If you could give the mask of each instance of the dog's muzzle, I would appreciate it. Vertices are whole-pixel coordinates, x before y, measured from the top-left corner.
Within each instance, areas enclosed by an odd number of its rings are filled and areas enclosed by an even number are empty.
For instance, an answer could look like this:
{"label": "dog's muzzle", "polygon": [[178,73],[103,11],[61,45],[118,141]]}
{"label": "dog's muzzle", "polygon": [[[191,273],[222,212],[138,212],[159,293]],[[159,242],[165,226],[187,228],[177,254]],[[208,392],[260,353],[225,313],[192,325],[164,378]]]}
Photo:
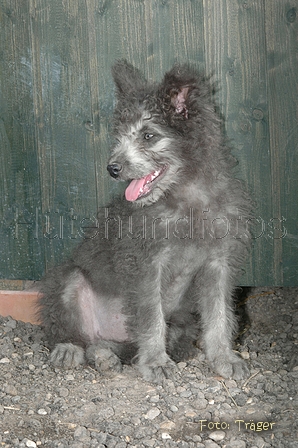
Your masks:
{"label": "dog's muzzle", "polygon": [[109,173],[113,178],[117,178],[122,169],[122,165],[118,163],[112,163],[107,166],[107,169]]}

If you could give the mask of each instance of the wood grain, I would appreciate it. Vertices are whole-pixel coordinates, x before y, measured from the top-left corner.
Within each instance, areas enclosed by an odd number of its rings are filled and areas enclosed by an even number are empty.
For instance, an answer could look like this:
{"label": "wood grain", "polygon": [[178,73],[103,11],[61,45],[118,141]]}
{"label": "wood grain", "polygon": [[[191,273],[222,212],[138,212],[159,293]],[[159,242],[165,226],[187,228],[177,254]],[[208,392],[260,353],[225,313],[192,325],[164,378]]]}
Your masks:
{"label": "wood grain", "polygon": [[225,119],[227,136],[231,139],[234,154],[240,163],[236,173],[248,185],[257,203],[253,251],[239,282],[244,285],[297,285],[298,209],[297,203],[298,185],[297,164],[298,130],[297,102],[298,0],[280,0],[261,2],[257,0],[97,0],[64,0],[60,1],[34,0],[0,0],[0,35],[1,43],[0,66],[1,99],[0,104],[0,235],[1,241],[0,278],[23,279],[38,279],[48,267],[61,261],[84,236],[84,226],[96,226],[96,210],[124,188],[110,179],[106,172],[109,151],[113,144],[111,135],[114,88],[109,70],[115,59],[126,58],[141,69],[149,79],[158,81],[174,62],[189,62],[213,74],[218,86],[216,96],[219,108]]}

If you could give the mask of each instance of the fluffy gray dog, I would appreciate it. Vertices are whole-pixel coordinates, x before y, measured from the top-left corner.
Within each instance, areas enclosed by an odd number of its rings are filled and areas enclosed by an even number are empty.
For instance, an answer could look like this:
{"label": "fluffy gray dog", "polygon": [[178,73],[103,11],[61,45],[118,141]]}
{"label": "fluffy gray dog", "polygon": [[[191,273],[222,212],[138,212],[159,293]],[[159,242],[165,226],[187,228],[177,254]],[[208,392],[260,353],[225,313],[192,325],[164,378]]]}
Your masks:
{"label": "fluffy gray dog", "polygon": [[101,372],[111,368],[120,371],[124,362],[133,361],[146,380],[159,381],[172,375],[176,367],[175,362],[194,355],[194,344],[200,328],[205,353],[214,370],[224,377],[243,378],[249,373],[244,361],[232,351],[232,339],[236,324],[233,309],[233,295],[235,280],[246,253],[249,241],[248,226],[251,214],[251,203],[240,182],[230,175],[234,160],[225,145],[222,133],[222,123],[211,100],[212,86],[196,71],[186,66],[174,66],[159,85],[148,83],[136,68],[122,60],[113,67],[117,98],[114,117],[116,143],[107,166],[110,175],[117,180],[130,181],[123,197],[98,213],[98,224],[77,248],[68,262],[48,273],[42,283],[39,311],[49,342],[54,347],[50,360],[56,365],[70,368],[89,361]]}

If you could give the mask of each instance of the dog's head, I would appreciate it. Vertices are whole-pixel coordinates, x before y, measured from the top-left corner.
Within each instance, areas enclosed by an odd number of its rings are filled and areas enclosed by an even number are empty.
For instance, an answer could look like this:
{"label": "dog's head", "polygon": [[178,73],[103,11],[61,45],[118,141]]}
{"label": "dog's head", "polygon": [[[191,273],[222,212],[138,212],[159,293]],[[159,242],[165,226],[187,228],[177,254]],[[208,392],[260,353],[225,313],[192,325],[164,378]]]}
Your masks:
{"label": "dog's head", "polygon": [[143,205],[148,205],[157,201],[173,189],[177,183],[181,183],[182,171],[191,170],[192,164],[196,163],[189,155],[185,158],[182,154],[190,145],[186,142],[193,128],[193,120],[197,121],[199,109],[198,78],[191,70],[183,66],[174,66],[172,70],[166,74],[162,82],[158,85],[148,83],[137,69],[125,61],[119,61],[113,68],[112,72],[116,86],[117,103],[114,111],[116,145],[113,150],[107,167],[110,174],[114,179],[130,181],[125,193],[127,200]]}

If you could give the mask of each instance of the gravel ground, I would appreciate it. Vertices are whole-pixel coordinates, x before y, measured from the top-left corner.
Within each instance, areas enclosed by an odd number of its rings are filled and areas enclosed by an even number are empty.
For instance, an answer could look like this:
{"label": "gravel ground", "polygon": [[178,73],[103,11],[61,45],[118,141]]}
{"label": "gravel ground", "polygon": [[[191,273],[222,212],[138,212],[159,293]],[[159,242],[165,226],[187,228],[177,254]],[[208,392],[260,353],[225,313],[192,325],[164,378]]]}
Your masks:
{"label": "gravel ground", "polygon": [[60,370],[49,365],[45,338],[40,327],[6,318],[0,318],[0,447],[67,447],[82,448],[168,447],[245,448],[280,447],[291,448],[298,447],[298,395],[298,288],[257,288],[249,291],[244,304],[238,307],[241,320],[241,332],[235,347],[248,362],[252,376],[244,381],[225,380],[217,376],[210,370],[203,353],[199,350],[196,359],[178,364],[179,370],[175,381],[168,380],[161,386],[145,382],[131,366],[125,366],[122,373],[108,377],[103,377],[89,365],[73,370]]}

